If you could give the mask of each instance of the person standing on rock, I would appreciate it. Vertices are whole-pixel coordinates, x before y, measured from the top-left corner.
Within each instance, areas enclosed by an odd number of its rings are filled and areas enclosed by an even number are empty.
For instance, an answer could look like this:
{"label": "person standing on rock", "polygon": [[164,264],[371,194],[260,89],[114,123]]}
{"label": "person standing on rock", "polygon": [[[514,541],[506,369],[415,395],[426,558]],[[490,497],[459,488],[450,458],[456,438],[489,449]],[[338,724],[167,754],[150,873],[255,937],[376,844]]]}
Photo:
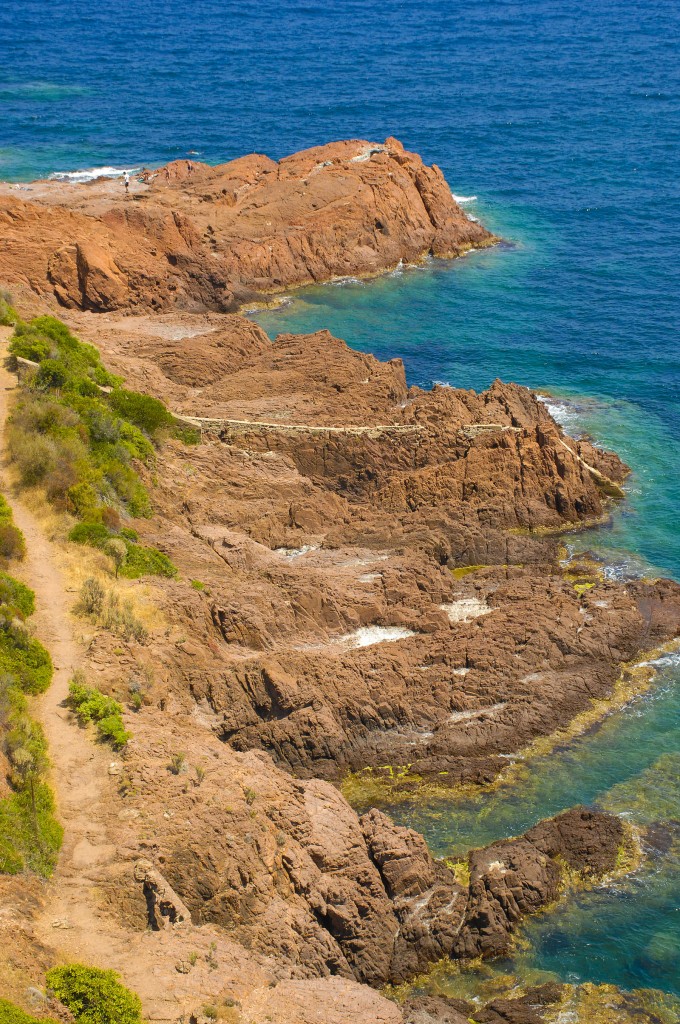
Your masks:
{"label": "person standing on rock", "polygon": [[130,180],[128,171],[126,170],[124,173],[124,178],[123,178],[126,196],[129,194],[129,188]]}

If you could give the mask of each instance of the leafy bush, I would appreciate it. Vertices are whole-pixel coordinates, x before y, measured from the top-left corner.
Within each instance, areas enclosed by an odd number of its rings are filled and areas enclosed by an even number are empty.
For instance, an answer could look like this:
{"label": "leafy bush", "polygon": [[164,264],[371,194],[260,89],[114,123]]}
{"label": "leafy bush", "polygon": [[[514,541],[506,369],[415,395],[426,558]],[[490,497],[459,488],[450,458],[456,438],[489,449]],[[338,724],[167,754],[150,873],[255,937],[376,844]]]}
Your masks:
{"label": "leafy bush", "polygon": [[16,874],[28,869],[46,877],[50,876],[54,870],[63,838],[63,830],[55,816],[55,804],[52,789],[43,781],[36,781],[32,789],[23,789],[13,793],[0,802],[0,871],[9,874]]}
{"label": "leafy bush", "polygon": [[162,402],[150,396],[120,388],[115,390],[110,397],[110,403],[113,409],[117,411],[122,418],[132,423],[144,431],[150,436],[154,436],[160,429],[172,430],[175,426],[175,419]]}
{"label": "leafy bush", "polygon": [[26,549],[25,540],[22,532],[13,522],[13,516],[11,508],[4,497],[0,495],[0,558],[21,560],[25,557]]}
{"label": "leafy bush", "polygon": [[130,734],[125,730],[122,718],[122,705],[112,698],[86,685],[83,673],[77,672],[70,684],[67,705],[75,714],[80,724],[84,725],[91,722],[95,724],[101,741],[111,743],[115,750],[123,748],[130,739]]}
{"label": "leafy bush", "polygon": [[0,572],[0,605],[8,606],[12,608],[16,617],[26,618],[31,616],[35,610],[35,596],[32,590],[19,581],[8,575]]}
{"label": "leafy bush", "polygon": [[3,290],[0,293],[0,325],[7,326],[12,326],[21,321],[19,315],[12,305],[12,297],[7,291]]}
{"label": "leafy bush", "polygon": [[[0,572],[0,730],[2,734],[2,748],[9,766],[8,779],[12,790],[0,803],[0,873],[16,874],[27,868],[49,876],[54,868],[63,835],[61,827],[56,819],[53,794],[45,779],[48,768],[47,743],[39,724],[30,718],[24,694],[39,694],[48,688],[52,674],[52,664],[48,651],[14,620],[30,616],[34,612],[35,598],[30,589],[10,576]],[[0,514],[7,518],[7,509],[0,509]]]}
{"label": "leafy bush", "polygon": [[9,560],[14,559],[20,561],[24,559],[26,552],[26,546],[24,537],[22,531],[13,524],[0,525],[0,557]]}
{"label": "leafy bush", "polygon": [[137,578],[143,575],[157,575],[172,578],[176,576],[178,572],[177,568],[168,557],[157,549],[152,547],[144,547],[127,541],[127,558],[120,571],[121,575],[127,578]]}
{"label": "leafy bush", "polygon": [[41,1017],[40,1019],[33,1017],[6,1000],[0,998],[0,1024],[57,1024],[52,1018],[47,1018]]}
{"label": "leafy bush", "polygon": [[[121,512],[138,518],[152,515],[150,499],[138,471],[140,463],[153,464],[156,446],[167,435],[183,438],[188,444],[200,440],[197,432],[181,427],[163,403],[151,396],[121,388],[122,380],[105,369],[96,348],[80,341],[65,325],[52,316],[43,316],[26,323],[17,321],[9,352],[40,364],[35,372],[23,376],[22,398],[13,411],[7,434],[9,456],[17,467],[23,486],[44,485],[50,502],[83,520],[71,533],[72,540],[104,549],[108,540],[121,534],[128,548],[121,574],[131,579],[147,573],[168,576],[177,575],[170,560],[157,550],[136,545],[137,534],[121,531]],[[0,551],[21,557],[21,542],[11,522],[3,532],[0,511]]]}
{"label": "leafy bush", "polygon": [[28,717],[25,700],[13,676],[6,674],[0,677],[0,706],[2,710],[3,747],[9,766],[8,779],[12,788],[11,793],[0,802],[0,873],[16,874],[27,868],[49,877],[53,870],[64,833],[54,815],[55,807],[52,792],[43,779],[48,768],[47,743],[39,724]]}
{"label": "leafy bush", "polygon": [[103,522],[95,521],[76,524],[69,533],[69,539],[77,543],[86,544],[108,552],[108,545],[113,541],[126,544],[126,555],[119,568],[120,575],[133,580],[143,575],[156,575],[172,578],[176,576],[178,571],[176,567],[168,557],[157,549],[136,544],[137,532],[123,527],[117,534],[106,527]]}
{"label": "leafy bush", "polygon": [[68,539],[74,542],[99,548],[103,548],[111,536],[111,534],[107,527],[101,522],[85,522],[76,524],[71,530],[68,535]]}
{"label": "leafy bush", "polygon": [[115,568],[115,576],[118,577],[120,569],[124,564],[127,557],[128,549],[124,541],[120,538],[113,537],[107,541],[105,548],[106,554],[110,557],[114,564]]}
{"label": "leafy bush", "polygon": [[47,984],[61,1002],[74,1014],[77,1024],[142,1024],[140,998],[121,984],[117,973],[112,970],[104,970],[79,964],[71,964],[66,966],[53,968],[47,974]]}
{"label": "leafy bush", "polygon": [[21,626],[7,625],[4,629],[0,629],[0,673],[13,676],[22,692],[32,695],[40,694],[46,691],[51,681],[53,668],[50,654],[39,641],[29,635]]}
{"label": "leafy bush", "polygon": [[5,525],[13,521],[13,514],[10,506],[2,494],[0,494],[0,525]]}

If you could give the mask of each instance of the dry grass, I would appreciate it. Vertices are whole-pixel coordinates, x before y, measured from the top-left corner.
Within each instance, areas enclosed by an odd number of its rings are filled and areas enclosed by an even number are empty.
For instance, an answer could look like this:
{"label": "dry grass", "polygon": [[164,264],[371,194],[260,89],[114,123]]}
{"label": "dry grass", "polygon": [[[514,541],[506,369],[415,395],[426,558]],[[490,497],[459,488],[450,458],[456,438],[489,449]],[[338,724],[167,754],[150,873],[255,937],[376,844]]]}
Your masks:
{"label": "dry grass", "polygon": [[[100,549],[70,542],[66,538],[70,529],[79,521],[67,513],[56,510],[47,500],[44,489],[39,488],[22,488],[21,500],[30,507],[45,535],[55,546],[55,559],[64,577],[67,591],[74,594],[74,604],[85,580],[92,577],[98,579],[107,591],[113,591],[122,601],[129,601],[135,614],[150,635],[168,629],[168,621],[160,609],[163,602],[162,588],[142,580],[116,579],[112,560]],[[78,628],[81,633],[83,622],[80,618]]]}

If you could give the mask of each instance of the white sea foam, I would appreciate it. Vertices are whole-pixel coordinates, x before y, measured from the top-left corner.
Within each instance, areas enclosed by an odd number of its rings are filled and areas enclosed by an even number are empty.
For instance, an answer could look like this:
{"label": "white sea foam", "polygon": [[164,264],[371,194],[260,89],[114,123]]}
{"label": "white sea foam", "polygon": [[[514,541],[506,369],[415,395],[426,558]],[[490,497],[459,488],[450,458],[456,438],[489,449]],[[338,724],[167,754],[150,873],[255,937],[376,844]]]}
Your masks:
{"label": "white sea foam", "polygon": [[452,192],[451,194],[454,201],[461,205],[467,203],[476,201],[478,197],[476,195],[466,196],[458,195]]}
{"label": "white sea foam", "polygon": [[581,411],[577,404],[557,397],[536,393],[536,397],[545,407],[555,421],[568,435],[577,439],[582,436],[583,432],[581,425]]}
{"label": "white sea foam", "polygon": [[653,667],[657,669],[664,668],[676,668],[680,666],[680,651],[671,651],[651,660],[639,662],[636,665],[644,667]]}
{"label": "white sea foam", "polygon": [[350,285],[359,285],[363,286],[364,282],[359,278],[351,276],[333,278],[330,282],[330,284],[337,287],[344,287]]}
{"label": "white sea foam", "polygon": [[416,635],[413,631],[403,627],[375,626],[361,627],[351,633],[340,638],[339,642],[354,648],[365,647],[384,642],[392,642]]}
{"label": "white sea foam", "polygon": [[109,166],[102,166],[89,169],[78,170],[65,172],[54,172],[49,175],[49,180],[56,180],[74,183],[82,183],[94,180],[100,177],[104,177],[112,179],[121,177],[126,173],[133,174],[139,171],[139,168],[117,168]]}

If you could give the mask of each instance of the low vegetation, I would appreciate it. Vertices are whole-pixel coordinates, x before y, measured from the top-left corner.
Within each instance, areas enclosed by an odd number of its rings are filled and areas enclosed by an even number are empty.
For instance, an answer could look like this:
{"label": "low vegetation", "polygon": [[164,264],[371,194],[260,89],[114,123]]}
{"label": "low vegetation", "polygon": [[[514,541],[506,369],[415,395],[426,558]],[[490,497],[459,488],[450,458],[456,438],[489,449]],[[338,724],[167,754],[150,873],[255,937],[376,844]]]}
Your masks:
{"label": "low vegetation", "polygon": [[110,545],[113,541],[120,542],[126,549],[120,560],[112,559],[118,570],[116,575],[133,579],[145,575],[156,575],[172,578],[177,575],[177,569],[168,557],[156,548],[143,546],[136,543],[138,536],[136,532],[129,528],[121,528],[116,532],[107,528],[102,522],[83,522],[78,524],[69,532],[69,539],[77,543],[85,544],[102,550],[111,557]]}
{"label": "low vegetation", "polygon": [[10,293],[4,289],[0,289],[0,325],[5,326],[15,326],[21,319],[12,304],[12,298]]}
{"label": "low vegetation", "polygon": [[14,523],[11,508],[4,497],[0,494],[0,557],[6,561],[14,559],[21,560],[25,557],[26,549],[25,540],[21,531]]}
{"label": "low vegetation", "polygon": [[[18,319],[10,345],[11,356],[21,370],[22,392],[11,418],[8,433],[8,451],[24,486],[44,486],[50,503],[80,519],[69,539],[106,550],[111,541],[121,541],[125,551],[119,546],[107,549],[121,575],[133,578],[146,574],[173,576],[178,572],[170,560],[157,549],[140,546],[135,532],[122,526],[123,517],[143,518],[151,515],[151,501],[140,474],[142,467],[153,468],[157,447],[171,435],[191,444],[199,439],[196,432],[182,428],[160,400],[122,388],[122,380],[105,369],[97,350],[76,338],[60,320],[44,315],[27,323]],[[3,543],[2,511],[0,507],[0,555]]]}
{"label": "low vegetation", "polygon": [[54,797],[46,780],[49,764],[46,739],[38,723],[29,714],[27,696],[41,694],[49,686],[52,675],[52,664],[48,651],[28,633],[22,622],[34,612],[34,594],[29,588],[6,574],[0,574],[0,730],[10,792],[0,802],[0,872],[14,875],[28,868],[48,877],[54,868],[62,839],[62,829],[55,817]]}
{"label": "low vegetation", "polygon": [[25,1012],[6,1000],[0,998],[0,1024],[58,1024],[51,1018],[40,1017],[39,1019]]}
{"label": "low vegetation", "polygon": [[77,1024],[142,1024],[141,1001],[137,995],[122,985],[116,972],[77,964],[52,968],[47,974],[47,985],[59,1001],[71,1011]]}
{"label": "low vegetation", "polygon": [[119,750],[125,747],[131,736],[125,729],[122,717],[122,705],[97,689],[87,686],[84,673],[77,671],[69,685],[68,707],[73,711],[81,725],[94,724],[100,741],[110,743],[114,749]]}
{"label": "low vegetation", "polygon": [[140,643],[146,642],[148,635],[145,627],[135,614],[132,604],[129,600],[121,599],[113,589],[107,592],[99,580],[94,577],[88,577],[81,587],[80,598],[74,610],[79,614],[89,616],[94,622],[125,640],[135,640]]}

